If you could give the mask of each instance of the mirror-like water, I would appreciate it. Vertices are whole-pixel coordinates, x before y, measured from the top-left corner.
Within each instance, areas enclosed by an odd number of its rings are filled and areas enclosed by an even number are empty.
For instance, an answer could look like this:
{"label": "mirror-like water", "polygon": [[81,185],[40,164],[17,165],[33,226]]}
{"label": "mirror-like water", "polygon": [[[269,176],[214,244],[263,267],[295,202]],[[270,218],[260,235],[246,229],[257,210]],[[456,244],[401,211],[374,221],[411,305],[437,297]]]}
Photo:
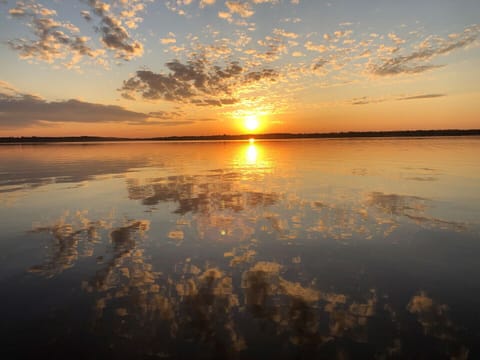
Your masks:
{"label": "mirror-like water", "polygon": [[18,145],[0,146],[0,288],[2,350],[21,356],[61,358],[208,358],[259,359],[290,358],[479,358],[480,323],[480,138],[426,138],[422,139],[359,139],[255,142],[139,143]]}

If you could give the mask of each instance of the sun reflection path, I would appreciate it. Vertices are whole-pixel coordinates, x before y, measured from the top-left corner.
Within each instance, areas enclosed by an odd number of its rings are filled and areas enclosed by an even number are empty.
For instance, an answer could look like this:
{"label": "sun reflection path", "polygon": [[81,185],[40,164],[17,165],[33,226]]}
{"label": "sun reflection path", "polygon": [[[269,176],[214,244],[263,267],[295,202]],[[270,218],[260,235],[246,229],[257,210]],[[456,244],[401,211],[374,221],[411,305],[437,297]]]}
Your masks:
{"label": "sun reflection path", "polygon": [[246,151],[246,163],[250,165],[256,165],[258,156],[257,148],[253,141],[252,140],[254,139],[250,139],[250,143]]}
{"label": "sun reflection path", "polygon": [[257,143],[253,137],[248,140],[248,144],[245,144],[239,147],[239,151],[236,156],[233,163],[235,168],[242,171],[242,173],[247,174],[251,174],[255,173],[258,174],[262,173],[264,174],[271,171],[274,165],[271,160],[266,156],[265,152],[265,148],[262,143]]}

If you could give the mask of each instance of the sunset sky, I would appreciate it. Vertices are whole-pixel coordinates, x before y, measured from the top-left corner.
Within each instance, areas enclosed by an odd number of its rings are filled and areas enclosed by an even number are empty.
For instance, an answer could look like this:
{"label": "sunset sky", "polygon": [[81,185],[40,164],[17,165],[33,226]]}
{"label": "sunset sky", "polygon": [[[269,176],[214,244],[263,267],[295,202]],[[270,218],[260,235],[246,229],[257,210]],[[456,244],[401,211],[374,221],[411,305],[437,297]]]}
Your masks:
{"label": "sunset sky", "polygon": [[94,0],[20,1],[0,0],[0,136],[66,136],[85,135],[142,137],[183,135],[235,134],[249,132],[314,132],[412,129],[480,128],[480,0],[340,0],[244,0],[234,1],[212,0],[118,0],[106,1]]}

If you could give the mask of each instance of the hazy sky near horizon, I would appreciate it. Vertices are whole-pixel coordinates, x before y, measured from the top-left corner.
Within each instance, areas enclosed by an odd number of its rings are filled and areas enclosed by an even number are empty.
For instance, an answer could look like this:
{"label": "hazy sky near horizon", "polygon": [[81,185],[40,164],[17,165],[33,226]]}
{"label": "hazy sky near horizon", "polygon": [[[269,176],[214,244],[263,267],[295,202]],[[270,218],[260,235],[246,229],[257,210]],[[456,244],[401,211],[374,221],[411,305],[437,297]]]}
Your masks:
{"label": "hazy sky near horizon", "polygon": [[[0,136],[32,135],[47,136],[90,135],[143,137],[147,136],[229,134],[248,132],[306,132],[411,129],[480,128],[480,2],[476,0],[364,0],[240,0],[236,1],[206,0],[122,0],[20,1],[0,0]],[[245,122],[258,126],[255,130],[246,128]]]}

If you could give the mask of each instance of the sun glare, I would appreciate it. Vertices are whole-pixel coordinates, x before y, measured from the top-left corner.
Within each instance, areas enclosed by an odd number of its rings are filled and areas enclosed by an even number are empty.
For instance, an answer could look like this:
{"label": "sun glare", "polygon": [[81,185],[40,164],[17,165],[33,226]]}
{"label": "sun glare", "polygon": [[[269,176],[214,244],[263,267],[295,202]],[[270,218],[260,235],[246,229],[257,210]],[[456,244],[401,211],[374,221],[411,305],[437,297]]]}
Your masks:
{"label": "sun glare", "polygon": [[259,126],[259,122],[257,116],[255,115],[249,115],[244,118],[244,125],[247,130],[252,131],[256,130]]}

